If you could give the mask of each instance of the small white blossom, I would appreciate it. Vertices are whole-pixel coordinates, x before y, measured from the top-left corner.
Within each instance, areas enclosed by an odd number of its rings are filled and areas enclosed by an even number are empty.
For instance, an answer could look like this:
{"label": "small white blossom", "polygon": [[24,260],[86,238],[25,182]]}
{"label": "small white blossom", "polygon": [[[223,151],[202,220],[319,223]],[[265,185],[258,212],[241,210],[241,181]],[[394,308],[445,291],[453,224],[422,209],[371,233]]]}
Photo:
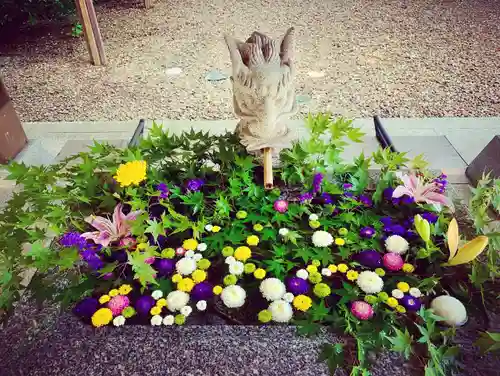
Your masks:
{"label": "small white blossom", "polygon": [[203,255],[199,253],[196,253],[193,257],[194,260],[197,261],[201,260],[203,257]]}
{"label": "small white blossom", "polygon": [[232,262],[234,263],[229,264],[229,273],[238,276],[244,273],[244,265],[243,263],[239,261]]}
{"label": "small white blossom", "polygon": [[312,237],[312,241],[315,247],[327,247],[331,245],[332,244],[334,240],[331,234],[325,231],[319,230],[321,231],[316,231],[314,232]]}
{"label": "small white blossom", "polygon": [[228,256],[227,258],[226,256],[225,263],[229,265],[230,265],[236,262],[236,259],[232,256]]}
{"label": "small white blossom", "polygon": [[124,316],[120,315],[118,316],[116,316],[113,320],[113,325],[119,327],[117,326],[122,326],[124,325],[126,320]]}
{"label": "small white blossom", "polygon": [[357,285],[359,286],[361,290],[368,294],[375,294],[381,292],[383,288],[384,284],[382,278],[372,271],[362,271],[359,275],[356,281]]}
{"label": "small white blossom", "polygon": [[273,321],[283,323],[289,322],[293,315],[293,310],[291,304],[283,300],[276,300],[269,305],[268,309],[271,313]]}
{"label": "small white blossom", "polygon": [[213,227],[214,226],[210,224],[206,224],[208,225],[205,225],[205,230],[210,232],[211,230],[212,232]]}
{"label": "small white blossom", "polygon": [[170,311],[174,312],[179,310],[183,307],[186,306],[189,301],[190,295],[185,292],[177,290],[170,292],[167,296],[166,301],[167,299],[167,307]]}
{"label": "small white blossom", "polygon": [[302,279],[307,280],[309,275],[308,271],[305,269],[299,269],[296,273],[296,275],[297,277]]}
{"label": "small white blossom", "polygon": [[283,228],[279,229],[279,235],[284,236],[286,236],[289,232],[290,231],[286,228]]}
{"label": "small white blossom", "polygon": [[205,300],[201,300],[197,302],[196,306],[199,311],[205,311],[207,307],[207,302]]}
{"label": "small white blossom", "polygon": [[176,250],[176,255],[179,256],[183,256],[185,254],[186,250],[184,248],[180,247],[179,246]]}
{"label": "small white blossom", "polygon": [[409,245],[408,241],[404,238],[398,235],[390,235],[385,241],[385,246],[387,250],[387,251],[402,254],[406,253],[409,247]]}
{"label": "small white blossom", "polygon": [[186,252],[184,256],[188,258],[193,258],[195,254],[193,250],[190,250],[186,251]]}
{"label": "small white blossom", "polygon": [[286,288],[283,282],[276,278],[265,278],[261,283],[259,288],[264,298],[269,301],[273,301],[281,299],[286,292]]}
{"label": "small white blossom", "polygon": [[330,269],[326,268],[322,268],[321,273],[322,275],[326,277],[330,277],[332,275],[332,271]]}
{"label": "small white blossom", "polygon": [[176,262],[176,269],[179,274],[184,275],[189,275],[193,273],[196,269],[197,267],[196,261],[191,258],[185,257]]}
{"label": "small white blossom", "polygon": [[418,298],[422,296],[422,295],[421,291],[417,288],[413,287],[414,288],[410,288],[409,293],[412,296],[416,298]]}
{"label": "small white blossom", "polygon": [[153,299],[157,300],[163,297],[163,292],[160,290],[156,290],[154,291],[153,291],[151,295],[153,298]]}
{"label": "small white blossom", "polygon": [[231,285],[224,288],[220,296],[225,306],[229,308],[238,308],[244,305],[246,297],[246,292],[241,286],[237,285]]}
{"label": "small white blossom", "polygon": [[161,316],[159,315],[154,315],[151,319],[151,325],[155,326],[159,326],[162,325],[163,320]]}
{"label": "small white blossom", "polygon": [[174,324],[175,320],[174,316],[172,315],[167,315],[163,320],[163,325],[170,326]]}
{"label": "small white blossom", "polygon": [[311,214],[309,217],[309,221],[317,221],[319,218],[317,214]]}
{"label": "small white blossom", "polygon": [[188,305],[185,306],[180,309],[180,313],[184,315],[186,317],[188,317],[192,312],[192,307]]}
{"label": "small white blossom", "polygon": [[294,295],[292,293],[288,292],[283,295],[283,300],[289,303],[292,303],[294,299]]}
{"label": "small white blossom", "polygon": [[220,165],[217,163],[216,163],[212,166],[212,170],[215,172],[219,172],[220,170]]}
{"label": "small white blossom", "polygon": [[199,243],[197,247],[197,250],[200,252],[204,252],[207,248],[207,244],[205,243]]}
{"label": "small white blossom", "polygon": [[398,289],[393,289],[391,293],[392,297],[396,298],[397,299],[402,299],[404,296],[404,292]]}

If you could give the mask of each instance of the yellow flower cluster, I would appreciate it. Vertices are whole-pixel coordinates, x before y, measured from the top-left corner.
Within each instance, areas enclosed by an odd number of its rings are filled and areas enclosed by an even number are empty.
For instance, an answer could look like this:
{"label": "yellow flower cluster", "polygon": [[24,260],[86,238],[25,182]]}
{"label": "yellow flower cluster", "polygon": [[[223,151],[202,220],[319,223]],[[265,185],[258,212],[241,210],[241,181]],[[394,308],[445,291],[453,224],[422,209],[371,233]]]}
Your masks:
{"label": "yellow flower cluster", "polygon": [[255,278],[258,279],[264,279],[266,275],[266,271],[265,270],[261,268],[257,268],[253,273]]}
{"label": "yellow flower cluster", "polygon": [[246,241],[248,245],[253,246],[257,246],[259,242],[259,237],[255,235],[250,235],[252,236],[248,236]]}
{"label": "yellow flower cluster", "polygon": [[191,238],[191,239],[184,240],[182,247],[183,248],[187,250],[191,250],[193,251],[197,249],[198,245],[198,241],[195,241],[197,240]]}
{"label": "yellow flower cluster", "polygon": [[236,249],[234,252],[234,256],[236,260],[244,262],[252,256],[252,254],[250,248],[246,246],[242,246],[237,248]]}
{"label": "yellow flower cluster", "polygon": [[309,296],[305,295],[297,295],[293,300],[293,306],[297,309],[304,312],[308,310],[312,305],[312,300]]}
{"label": "yellow flower cluster", "polygon": [[126,187],[132,185],[138,185],[146,179],[146,173],[147,165],[146,161],[131,161],[126,163],[119,166],[114,177],[115,180],[119,183],[121,187]]}
{"label": "yellow flower cluster", "polygon": [[118,290],[120,295],[127,295],[132,291],[132,287],[130,285],[126,284],[122,285],[121,285]]}
{"label": "yellow flower cluster", "polygon": [[181,291],[189,293],[193,288],[195,284],[192,278],[182,278],[177,284],[177,289]]}
{"label": "yellow flower cluster", "polygon": [[207,277],[207,273],[203,270],[198,269],[194,271],[191,276],[194,282],[199,283],[204,281]]}
{"label": "yellow flower cluster", "polygon": [[113,317],[112,311],[108,308],[101,308],[98,310],[92,315],[91,320],[94,327],[99,327],[107,325],[112,321]]}

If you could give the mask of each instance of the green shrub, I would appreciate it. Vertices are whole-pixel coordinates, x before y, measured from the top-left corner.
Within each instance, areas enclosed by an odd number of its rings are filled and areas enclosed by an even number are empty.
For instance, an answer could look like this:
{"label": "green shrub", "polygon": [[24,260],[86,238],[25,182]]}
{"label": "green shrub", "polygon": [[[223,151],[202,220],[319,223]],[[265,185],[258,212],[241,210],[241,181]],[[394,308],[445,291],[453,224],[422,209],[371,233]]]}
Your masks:
{"label": "green shrub", "polygon": [[34,24],[42,20],[57,19],[75,13],[75,4],[74,0],[0,0],[0,28],[7,26],[17,26],[27,23]]}

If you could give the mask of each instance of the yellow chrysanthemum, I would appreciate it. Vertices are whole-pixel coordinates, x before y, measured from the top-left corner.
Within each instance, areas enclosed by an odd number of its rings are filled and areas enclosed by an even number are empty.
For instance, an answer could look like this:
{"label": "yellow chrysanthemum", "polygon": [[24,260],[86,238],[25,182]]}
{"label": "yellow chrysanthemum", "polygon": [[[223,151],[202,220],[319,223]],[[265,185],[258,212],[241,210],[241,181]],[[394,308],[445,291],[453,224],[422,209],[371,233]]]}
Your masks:
{"label": "yellow chrysanthemum", "polygon": [[318,272],[318,270],[317,266],[316,266],[312,264],[307,266],[306,270],[310,273]]}
{"label": "yellow chrysanthemum", "polygon": [[396,311],[400,313],[406,313],[406,311],[405,307],[404,307],[400,305],[399,305],[395,307]]}
{"label": "yellow chrysanthemum", "polygon": [[113,316],[112,311],[108,308],[101,308],[95,312],[92,316],[91,320],[94,327],[99,327],[107,325],[113,320]]}
{"label": "yellow chrysanthemum", "polygon": [[345,245],[345,240],[341,238],[336,238],[335,240],[335,244],[339,246],[341,246]]}
{"label": "yellow chrysanthemum", "polygon": [[337,267],[338,271],[342,273],[346,273],[348,270],[348,266],[345,264],[339,264]]}
{"label": "yellow chrysanthemum", "polygon": [[121,295],[125,295],[129,294],[132,290],[132,287],[130,285],[126,284],[122,285],[118,288],[120,296]]}
{"label": "yellow chrysanthemum", "polygon": [[146,179],[146,173],[147,165],[146,161],[131,161],[126,163],[119,166],[114,177],[115,180],[119,183],[121,187],[126,187],[132,185],[137,185]]}
{"label": "yellow chrysanthemum", "polygon": [[254,273],[253,272],[255,278],[258,279],[263,279],[266,275],[266,271],[264,269],[260,268],[259,268],[257,269],[256,269]]}
{"label": "yellow chrysanthemum", "polygon": [[384,269],[380,268],[376,268],[375,271],[376,274],[381,277],[384,277],[386,273]]}
{"label": "yellow chrysanthemum", "polygon": [[215,295],[219,295],[221,294],[223,290],[222,286],[216,285],[218,286],[214,286],[213,291],[213,292]]}
{"label": "yellow chrysanthemum", "polygon": [[321,263],[320,261],[315,259],[316,260],[312,260],[311,264],[317,267],[318,267],[322,264]]}
{"label": "yellow chrysanthemum", "polygon": [[174,283],[178,283],[182,280],[182,276],[179,274],[174,274],[172,277],[172,282]]}
{"label": "yellow chrysanthemum", "polygon": [[177,289],[184,292],[190,292],[193,288],[195,284],[193,280],[190,278],[182,278],[182,279],[177,285]]}
{"label": "yellow chrysanthemum", "polygon": [[205,280],[207,276],[207,274],[205,271],[198,269],[194,271],[191,276],[194,281],[194,282],[199,283]]}
{"label": "yellow chrysanthemum", "polygon": [[411,273],[414,272],[415,268],[412,264],[406,263],[404,263],[402,268],[403,272],[407,273]]}
{"label": "yellow chrysanthemum", "polygon": [[336,273],[338,268],[337,267],[336,265],[332,264],[331,263],[328,267],[328,268],[332,273]]}
{"label": "yellow chrysanthemum", "polygon": [[263,230],[264,226],[263,228],[263,225],[259,224],[255,224],[253,227],[254,231],[255,231],[259,232]]}
{"label": "yellow chrysanthemum", "polygon": [[216,225],[214,226],[213,226],[211,231],[214,233],[218,233],[221,229],[221,227]]}
{"label": "yellow chrysanthemum", "polygon": [[359,275],[359,273],[358,272],[353,270],[349,270],[346,275],[347,279],[351,281],[356,281]]}
{"label": "yellow chrysanthemum", "polygon": [[396,299],[392,297],[389,298],[384,302],[388,305],[392,308],[393,308],[397,307],[399,303],[398,303],[397,299]]}
{"label": "yellow chrysanthemum", "polygon": [[408,292],[410,289],[410,287],[408,283],[404,282],[401,282],[397,283],[397,288],[403,292],[404,293]]}
{"label": "yellow chrysanthemum", "polygon": [[110,297],[114,297],[120,294],[118,289],[113,289],[111,290],[110,290],[108,294]]}
{"label": "yellow chrysanthemum", "polygon": [[160,315],[162,310],[162,308],[158,306],[154,306],[152,309],[151,307],[150,314],[154,316],[156,315]]}
{"label": "yellow chrysanthemum", "polygon": [[191,239],[184,240],[182,247],[187,250],[192,250],[192,251],[196,250],[198,246],[198,242],[194,239],[191,238]]}
{"label": "yellow chrysanthemum", "polygon": [[167,300],[164,298],[160,298],[158,301],[157,299],[156,306],[161,308],[163,307],[166,307],[167,305]]}
{"label": "yellow chrysanthemum", "polygon": [[234,256],[236,260],[244,262],[252,256],[252,254],[250,248],[246,246],[242,246],[235,249]]}
{"label": "yellow chrysanthemum", "polygon": [[246,241],[248,245],[253,246],[257,246],[259,242],[259,237],[255,235],[250,235],[252,236],[248,236]]}
{"label": "yellow chrysanthemum", "polygon": [[110,301],[110,296],[108,295],[102,295],[99,299],[99,303],[102,304],[104,304]]}
{"label": "yellow chrysanthemum", "polygon": [[308,310],[312,305],[312,300],[309,296],[303,295],[299,295],[294,298],[293,302],[293,306],[297,309],[304,312]]}

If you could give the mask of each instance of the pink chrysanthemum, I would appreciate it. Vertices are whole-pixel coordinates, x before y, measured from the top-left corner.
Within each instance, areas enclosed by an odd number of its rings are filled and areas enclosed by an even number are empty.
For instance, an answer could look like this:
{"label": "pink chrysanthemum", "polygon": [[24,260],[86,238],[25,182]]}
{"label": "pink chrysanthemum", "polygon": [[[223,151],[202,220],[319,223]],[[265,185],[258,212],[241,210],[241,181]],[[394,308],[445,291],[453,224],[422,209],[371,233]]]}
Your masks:
{"label": "pink chrysanthemum", "polygon": [[276,200],[273,206],[275,210],[281,213],[285,213],[287,211],[288,207],[288,202],[285,200]]}
{"label": "pink chrysanthemum", "polygon": [[129,297],[121,295],[118,295],[114,297],[108,302],[108,307],[112,312],[113,316],[115,316],[120,315],[124,308],[128,307],[130,303]]}
{"label": "pink chrysanthemum", "polygon": [[390,252],[384,255],[383,259],[383,263],[384,267],[391,271],[397,271],[401,270],[404,264],[404,260],[402,258],[398,253]]}
{"label": "pink chrysanthemum", "polygon": [[368,320],[372,318],[374,313],[373,309],[371,305],[363,301],[354,301],[351,305],[351,311],[353,315],[357,318],[361,320]]}

